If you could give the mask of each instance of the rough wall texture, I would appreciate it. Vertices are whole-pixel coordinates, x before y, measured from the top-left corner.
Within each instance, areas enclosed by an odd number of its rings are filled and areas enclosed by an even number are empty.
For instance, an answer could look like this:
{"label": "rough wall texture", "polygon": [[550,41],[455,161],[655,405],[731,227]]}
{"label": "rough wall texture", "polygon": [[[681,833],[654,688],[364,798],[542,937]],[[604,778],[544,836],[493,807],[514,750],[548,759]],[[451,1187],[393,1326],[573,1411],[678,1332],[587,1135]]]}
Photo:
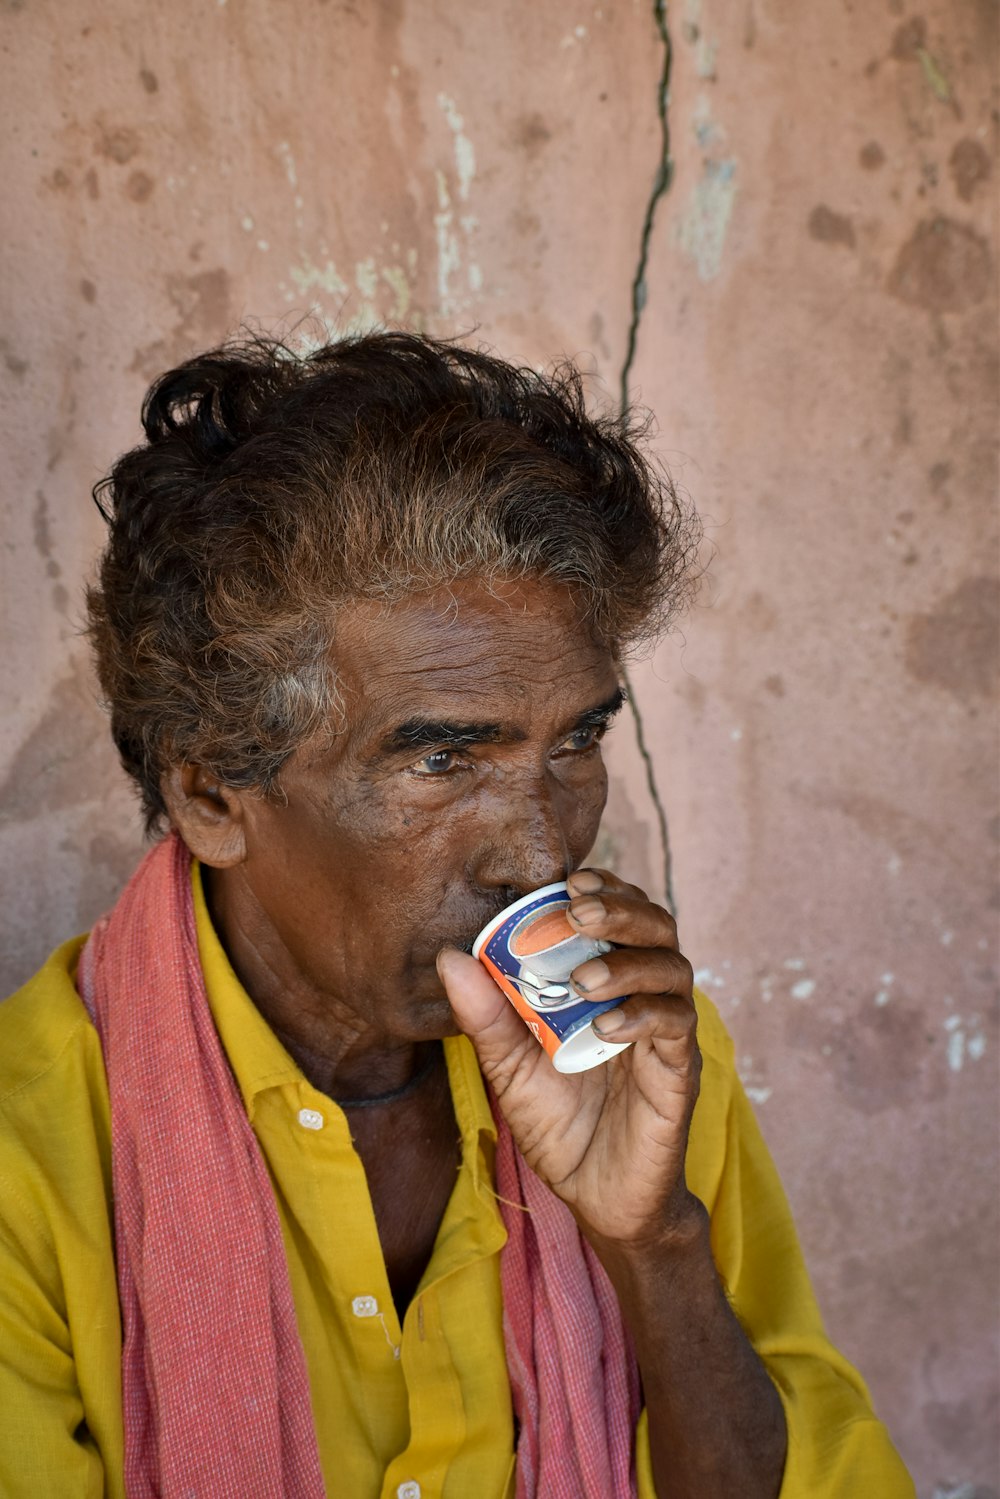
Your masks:
{"label": "rough wall texture", "polygon": [[233,0],[138,8],[121,0],[7,0],[0,8],[6,79],[7,295],[3,326],[5,454],[0,864],[7,986],[110,901],[141,847],[136,817],[106,742],[79,636],[82,581],[101,539],[86,493],[112,456],[135,440],[140,395],[151,376],[250,317],[267,327],[314,312],[307,334],[383,321],[441,332],[480,332],[503,352],[534,362],[577,355],[610,400],[622,380],[659,414],[659,451],[704,510],[715,559],[686,633],[631,669],[649,766],[629,725],[611,750],[613,787],[602,851],[658,891],[665,881],[658,816],[667,819],[683,940],[737,1037],[743,1073],[784,1176],[832,1332],[867,1375],[925,1498],[996,1496],[996,839],[996,234],[996,0],[894,0],[809,7],[784,0],[680,0],[662,15],[649,3],[437,3]]}

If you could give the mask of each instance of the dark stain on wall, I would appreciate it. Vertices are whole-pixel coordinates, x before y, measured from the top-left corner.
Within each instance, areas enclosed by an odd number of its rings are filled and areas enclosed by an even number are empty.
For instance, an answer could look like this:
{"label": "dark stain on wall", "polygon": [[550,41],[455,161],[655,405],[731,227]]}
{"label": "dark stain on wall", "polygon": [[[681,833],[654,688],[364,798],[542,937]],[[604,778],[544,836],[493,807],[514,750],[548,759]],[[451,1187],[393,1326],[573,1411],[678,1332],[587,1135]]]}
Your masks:
{"label": "dark stain on wall", "polygon": [[890,51],[892,58],[899,61],[917,61],[920,50],[925,49],[927,42],[927,23],[923,16],[914,16],[901,24],[894,33]]}
{"label": "dark stain on wall", "polygon": [[1000,582],[988,575],[966,579],[933,612],[914,615],[908,627],[905,658],[907,669],[917,680],[944,688],[964,700],[973,696],[997,692],[1000,665]]}
{"label": "dark stain on wall", "polygon": [[23,378],[29,368],[29,362],[12,350],[7,339],[0,337],[0,352],[3,356],[5,366],[9,373],[18,379]]}
{"label": "dark stain on wall", "polygon": [[513,123],[512,138],[514,146],[525,153],[530,158],[535,158],[552,136],[552,132],[539,112],[535,112],[520,117]]}
{"label": "dark stain on wall", "polygon": [[872,1001],[860,1011],[834,1022],[821,1010],[799,1006],[788,1011],[787,1037],[797,1048],[819,1055],[849,1107],[870,1116],[912,1100],[919,1090],[924,1059],[934,1038],[928,1034],[923,1010],[897,996],[887,1005],[876,1007]]}
{"label": "dark stain on wall", "polygon": [[991,275],[991,257],[986,240],[969,227],[943,216],[922,220],[901,249],[888,280],[888,291],[902,301],[935,313],[962,311],[981,302],[989,294]]}
{"label": "dark stain on wall", "polygon": [[137,132],[129,127],[111,127],[101,126],[95,148],[98,153],[117,164],[125,164],[140,150],[140,142]]}
{"label": "dark stain on wall", "polygon": [[154,179],[146,172],[139,170],[130,174],[125,187],[126,196],[132,201],[138,203],[145,202],[153,193],[155,186]]}
{"label": "dark stain on wall", "polygon": [[856,243],[854,228],[849,218],[836,212],[826,205],[820,204],[813,208],[808,219],[808,231],[811,237],[820,242],[830,244],[841,244],[853,249]]}
{"label": "dark stain on wall", "polygon": [[177,316],[171,335],[136,351],[130,368],[151,381],[181,360],[216,342],[230,330],[232,293],[229,273],[222,266],[188,275],[172,274],[166,278],[167,294]]}
{"label": "dark stain on wall", "polygon": [[992,163],[989,154],[979,141],[966,137],[957,142],[950,155],[949,164],[954,184],[959,197],[964,201],[971,201],[978,186],[989,179],[992,169]]}
{"label": "dark stain on wall", "polygon": [[81,671],[65,675],[53,688],[45,711],[16,752],[0,788],[0,822],[29,820],[39,814],[73,808],[100,796],[112,773],[113,757],[108,726]]}
{"label": "dark stain on wall", "polygon": [[53,555],[52,539],[47,498],[42,491],[37,491],[33,517],[33,538],[35,547],[39,554],[46,562],[46,571],[49,576],[55,578],[60,575],[61,570]]}

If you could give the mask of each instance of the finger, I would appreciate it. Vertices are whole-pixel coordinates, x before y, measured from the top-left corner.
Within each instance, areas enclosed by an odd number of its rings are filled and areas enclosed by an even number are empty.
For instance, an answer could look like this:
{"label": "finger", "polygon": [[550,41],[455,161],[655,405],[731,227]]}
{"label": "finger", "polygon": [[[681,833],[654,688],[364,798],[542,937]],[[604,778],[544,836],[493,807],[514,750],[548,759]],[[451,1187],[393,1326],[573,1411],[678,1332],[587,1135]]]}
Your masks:
{"label": "finger", "polygon": [[612,871],[601,868],[587,866],[573,872],[567,878],[567,887],[571,895],[596,894],[605,891],[627,894],[644,901],[648,900],[648,896],[640,887],[628,883]]}
{"label": "finger", "polygon": [[692,1071],[700,1072],[700,1052],[697,1045],[697,1015],[694,1004],[677,996],[638,996],[595,1018],[593,1028],[604,1038],[620,1043],[651,1042],[660,1060],[676,1071],[688,1076]]}
{"label": "finger", "polygon": [[538,1044],[505,996],[478,961],[456,949],[446,946],[437,955],[437,969],[459,1027],[473,1042],[484,1066],[505,1059],[510,1060],[533,1048],[538,1051]]}
{"label": "finger", "polygon": [[568,918],[574,927],[585,934],[630,947],[678,949],[677,924],[669,912],[644,898],[638,899],[624,893],[607,891],[601,894],[587,894],[574,898],[567,909]]}
{"label": "finger", "polygon": [[694,979],[692,966],[683,954],[668,948],[643,949],[635,948],[618,948],[598,958],[589,959],[574,970],[571,976],[573,985],[589,1000],[598,1001],[622,995],[648,994],[677,996],[690,1002],[693,995]]}

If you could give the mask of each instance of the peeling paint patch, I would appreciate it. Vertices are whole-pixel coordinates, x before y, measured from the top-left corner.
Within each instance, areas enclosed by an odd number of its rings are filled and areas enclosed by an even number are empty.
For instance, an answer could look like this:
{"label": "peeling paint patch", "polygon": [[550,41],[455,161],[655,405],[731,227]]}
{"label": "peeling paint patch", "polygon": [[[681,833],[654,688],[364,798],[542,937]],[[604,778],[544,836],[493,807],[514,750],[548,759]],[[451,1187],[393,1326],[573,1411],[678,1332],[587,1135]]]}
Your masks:
{"label": "peeling paint patch", "polygon": [[298,188],[298,179],[296,165],[290,146],[287,141],[278,142],[277,151],[282,161],[287,179],[292,188]]}
{"label": "peeling paint patch", "polygon": [[762,1105],[766,1103],[772,1095],[773,1090],[769,1087],[765,1087],[745,1086],[746,1095],[751,1102],[757,1105]]}
{"label": "peeling paint patch", "polygon": [[474,149],[471,141],[464,131],[464,120],[458,112],[454,101],[444,93],[439,93],[437,101],[455,138],[454,144],[456,168],[459,187],[459,196],[464,202],[468,199],[470,187],[475,175],[476,166]]}
{"label": "peeling paint patch", "polygon": [[305,255],[300,265],[290,268],[289,275],[296,288],[304,295],[313,290],[320,291],[330,296],[343,297],[348,294],[348,285],[339,274],[333,261],[329,258],[323,266],[316,265]]}
{"label": "peeling paint patch", "polygon": [[453,310],[450,286],[451,277],[460,268],[460,254],[457,237],[453,230],[453,216],[447,178],[439,169],[436,173],[438,210],[434,217],[435,234],[437,247],[437,288],[439,305],[442,312],[447,314]]}
{"label": "peeling paint patch", "polygon": [[687,209],[678,223],[676,237],[678,245],[695,263],[699,279],[706,282],[715,278],[720,272],[727,233],[737,189],[735,158],[707,160],[703,163],[702,176],[694,190]]}
{"label": "peeling paint patch", "polygon": [[874,1000],[875,1006],[881,1008],[888,1004],[892,998],[891,989],[895,976],[891,971],[886,971],[881,976],[880,983],[884,986],[876,992]]}
{"label": "peeling paint patch", "polygon": [[[309,298],[314,316],[318,317],[328,336],[348,336],[369,331],[388,322],[401,324],[408,315],[412,299],[411,276],[416,270],[416,256],[412,251],[407,258],[411,272],[399,264],[381,265],[374,254],[355,262],[353,287],[329,257],[317,263],[305,254],[299,264],[290,268],[289,275],[294,290],[282,282],[286,301],[292,302],[297,296]],[[307,335],[302,344],[303,348],[316,346]],[[329,298],[336,306],[323,306],[323,298]],[[387,289],[392,299],[389,305],[383,287]],[[260,242],[260,248],[267,249],[267,242]]]}
{"label": "peeling paint patch", "polygon": [[[479,218],[468,212],[456,215],[452,187],[448,174],[442,168],[435,172],[437,204],[434,226],[437,255],[437,288],[439,311],[443,316],[452,317],[469,309],[483,285],[482,270],[471,257],[470,253]],[[437,100],[454,138],[454,172],[459,203],[467,202],[475,175],[475,153],[471,142],[464,132],[464,121],[452,99],[441,92]],[[460,291],[456,281],[465,263],[465,287]]]}
{"label": "peeling paint patch", "polygon": [[723,140],[723,130],[714,119],[711,112],[711,103],[707,95],[703,93],[696,98],[693,114],[693,129],[696,140],[702,151]]}
{"label": "peeling paint patch", "polygon": [[948,1066],[951,1071],[956,1073],[961,1072],[967,1059],[977,1063],[985,1055],[986,1041],[979,1028],[979,1017],[974,1015],[966,1019],[957,1014],[951,1014],[942,1023],[942,1028],[946,1034],[946,1053]]}
{"label": "peeling paint patch", "polygon": [[973,1482],[964,1482],[957,1485],[949,1483],[936,1485],[931,1499],[989,1499],[989,1491],[985,1491],[977,1484]]}
{"label": "peeling paint patch", "polygon": [[744,1088],[747,1097],[753,1104],[764,1105],[772,1095],[772,1087],[753,1081],[754,1067],[754,1061],[752,1056],[746,1055],[737,1060],[737,1071]]}
{"label": "peeling paint patch", "polygon": [[393,322],[402,322],[406,316],[410,306],[411,298],[411,289],[405,270],[397,265],[383,268],[381,274],[383,280],[393,293],[395,301],[389,315]]}

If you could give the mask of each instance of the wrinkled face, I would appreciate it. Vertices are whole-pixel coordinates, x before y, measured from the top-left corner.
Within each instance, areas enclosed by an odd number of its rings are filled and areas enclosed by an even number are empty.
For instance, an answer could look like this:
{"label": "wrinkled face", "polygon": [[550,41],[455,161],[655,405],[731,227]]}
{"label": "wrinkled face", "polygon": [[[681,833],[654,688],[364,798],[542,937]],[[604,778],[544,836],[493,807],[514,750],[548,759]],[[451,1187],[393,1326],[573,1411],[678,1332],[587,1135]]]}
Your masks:
{"label": "wrinkled face", "polygon": [[566,590],[529,581],[502,585],[493,597],[472,581],[386,607],[366,602],[345,607],[338,617],[335,654],[347,725],[333,740],[302,748],[281,772],[282,798],[247,803],[246,855],[238,870],[284,951],[312,990],[331,996],[393,1037],[419,1039],[453,1033],[454,1025],[435,970],[435,955],[445,943],[468,947],[481,927],[508,902],[576,868],[592,846],[607,794],[599,739],[621,701],[616,665],[609,650],[591,641]]}

